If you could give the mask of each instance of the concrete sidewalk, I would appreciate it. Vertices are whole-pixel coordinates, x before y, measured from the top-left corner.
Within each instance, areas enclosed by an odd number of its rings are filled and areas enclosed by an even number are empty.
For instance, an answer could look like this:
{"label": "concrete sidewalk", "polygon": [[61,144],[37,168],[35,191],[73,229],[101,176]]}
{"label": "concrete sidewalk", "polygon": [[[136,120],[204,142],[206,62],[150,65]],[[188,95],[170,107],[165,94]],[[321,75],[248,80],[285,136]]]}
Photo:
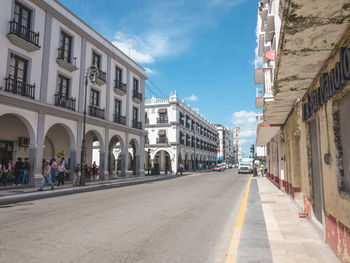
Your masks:
{"label": "concrete sidewalk", "polygon": [[263,210],[270,247],[274,263],[293,263],[297,262],[318,263],[333,263],[340,262],[339,260],[324,241],[321,231],[311,224],[307,219],[297,217],[300,210],[290,197],[276,188],[267,178],[256,178],[259,188],[260,197]]}
{"label": "concrete sidewalk", "polygon": [[[0,205],[6,205],[21,202],[34,200],[66,195],[99,190],[118,187],[140,184],[172,179],[193,174],[193,173],[183,173],[183,175],[178,175],[172,174],[152,176],[131,177],[127,178],[118,178],[109,180],[101,181],[97,181],[87,182],[85,186],[72,187],[72,181],[68,181],[65,185],[59,187],[55,186],[55,190],[50,190],[50,187],[45,187],[43,192],[38,192],[38,187],[30,186],[21,187],[15,188],[11,187],[8,189],[2,189],[0,192]],[[197,172],[198,173],[209,172],[208,170]]]}

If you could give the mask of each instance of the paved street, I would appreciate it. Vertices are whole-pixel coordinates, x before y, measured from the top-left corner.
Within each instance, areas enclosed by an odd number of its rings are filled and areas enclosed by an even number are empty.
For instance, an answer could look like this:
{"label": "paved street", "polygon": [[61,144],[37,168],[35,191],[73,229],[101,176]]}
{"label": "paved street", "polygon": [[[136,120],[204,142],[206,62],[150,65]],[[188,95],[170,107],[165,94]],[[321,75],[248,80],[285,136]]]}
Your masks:
{"label": "paved street", "polygon": [[0,240],[1,262],[182,262],[224,262],[226,253],[232,237],[233,229],[239,211],[249,175],[238,175],[233,169],[222,173],[208,173],[196,174],[166,181],[157,182],[93,192],[71,195],[4,206],[0,207]]}

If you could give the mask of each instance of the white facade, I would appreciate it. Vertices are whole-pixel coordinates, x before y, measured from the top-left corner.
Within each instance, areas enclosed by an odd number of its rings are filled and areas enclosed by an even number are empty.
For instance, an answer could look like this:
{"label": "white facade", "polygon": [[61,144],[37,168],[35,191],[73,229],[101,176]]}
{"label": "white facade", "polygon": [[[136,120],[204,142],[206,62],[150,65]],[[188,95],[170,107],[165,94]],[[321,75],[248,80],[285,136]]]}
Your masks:
{"label": "white facade", "polygon": [[230,129],[225,127],[220,124],[215,124],[218,134],[218,146],[219,144],[218,150],[217,159],[219,162],[228,163],[233,163],[234,161],[234,149],[235,151],[234,142],[234,132]]}
{"label": "white facade", "polygon": [[218,135],[214,126],[201,115],[180,100],[175,92],[168,98],[153,98],[146,100],[145,107],[146,130],[148,133],[145,149],[145,156],[146,170],[153,168],[169,172],[176,172],[178,163],[184,164],[185,170],[191,170],[205,168],[210,168],[216,163],[217,147],[216,141]]}
{"label": "white facade", "polygon": [[[146,77],[143,69],[103,37],[55,0],[4,0],[1,5],[0,32],[0,56],[3,62],[0,66],[0,77],[2,81],[0,93],[0,122],[9,124],[0,133],[0,161],[29,157],[32,164],[31,179],[40,177],[43,158],[47,159],[56,158],[61,155],[70,160],[70,169],[76,163],[81,162],[80,152],[82,143],[84,102],[85,94],[87,99],[86,108],[87,113],[86,128],[87,165],[91,165],[94,160],[98,163],[100,171],[100,179],[115,175],[117,170],[124,176],[129,170],[138,175],[144,174],[144,105],[145,83]],[[98,69],[96,81],[88,82],[86,95],[85,92],[85,78],[87,70],[94,64]],[[119,156],[113,155],[115,147],[119,149]],[[121,72],[117,81],[117,66]]]}
{"label": "white facade", "polygon": [[239,126],[235,126],[233,132],[233,136],[235,152],[235,163],[238,163],[239,161],[242,157],[241,147],[240,132],[240,128]]}

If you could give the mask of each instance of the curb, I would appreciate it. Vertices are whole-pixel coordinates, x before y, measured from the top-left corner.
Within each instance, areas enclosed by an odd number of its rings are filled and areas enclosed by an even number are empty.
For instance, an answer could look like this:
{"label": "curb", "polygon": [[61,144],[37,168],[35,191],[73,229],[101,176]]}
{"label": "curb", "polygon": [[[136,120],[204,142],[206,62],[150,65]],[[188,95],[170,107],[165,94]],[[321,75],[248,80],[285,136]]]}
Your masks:
{"label": "curb", "polygon": [[60,196],[89,192],[101,190],[134,185],[146,183],[152,183],[152,182],[168,180],[177,178],[193,174],[191,172],[190,174],[165,176],[154,178],[146,178],[138,179],[127,181],[111,182],[85,186],[79,187],[72,187],[61,189],[57,189],[52,191],[48,190],[41,192],[32,192],[6,196],[0,197],[0,206],[18,203],[23,202],[36,200],[43,199]]}

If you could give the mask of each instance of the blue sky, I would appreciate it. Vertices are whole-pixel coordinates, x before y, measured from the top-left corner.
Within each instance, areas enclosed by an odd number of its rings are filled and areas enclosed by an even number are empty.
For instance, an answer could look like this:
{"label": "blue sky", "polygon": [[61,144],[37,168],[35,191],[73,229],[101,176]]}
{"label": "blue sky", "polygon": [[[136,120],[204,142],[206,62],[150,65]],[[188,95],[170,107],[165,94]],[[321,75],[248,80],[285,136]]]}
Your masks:
{"label": "blue sky", "polygon": [[[244,152],[248,153],[249,145],[255,142],[256,123],[255,118],[255,101],[254,68],[256,42],[257,0],[116,0],[83,1],[61,0],[61,2],[96,30],[130,56],[147,70],[147,74],[153,83],[148,82],[149,87],[157,95],[162,97],[169,96],[170,92],[176,90],[179,96],[196,109],[212,123],[219,123],[232,128],[235,124],[240,126]],[[152,91],[146,90],[146,97],[152,96]]]}

